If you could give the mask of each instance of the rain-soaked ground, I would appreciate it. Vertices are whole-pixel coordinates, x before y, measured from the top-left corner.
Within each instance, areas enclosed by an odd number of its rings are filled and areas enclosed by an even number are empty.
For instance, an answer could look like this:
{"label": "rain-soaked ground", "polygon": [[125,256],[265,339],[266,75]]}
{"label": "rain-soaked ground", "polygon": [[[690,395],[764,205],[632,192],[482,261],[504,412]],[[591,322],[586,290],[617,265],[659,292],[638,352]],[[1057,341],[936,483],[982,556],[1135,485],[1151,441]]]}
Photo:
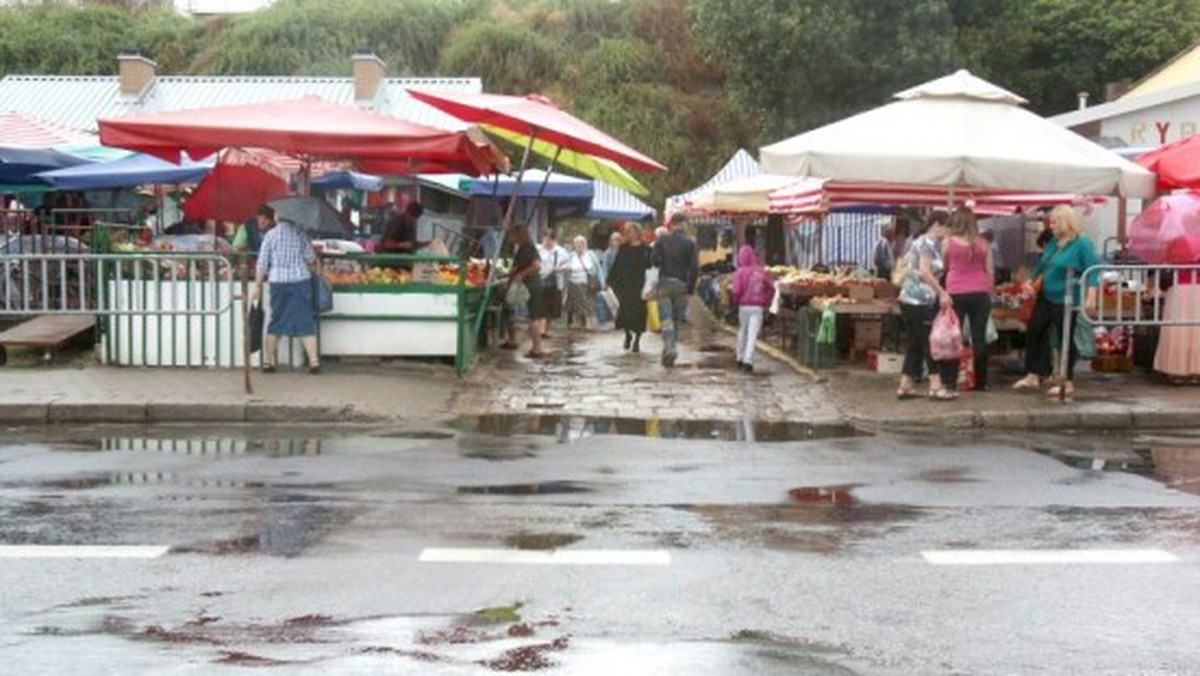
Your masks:
{"label": "rain-soaked ground", "polygon": [[[1126,437],[1057,435],[898,437],[864,435],[851,428],[734,421],[632,420],[547,415],[471,417],[444,428],[32,428],[7,430],[0,452],[0,656],[19,673],[170,673],[256,666],[270,673],[856,674],[961,673],[1189,673],[1200,657],[1190,637],[1200,630],[1193,600],[1200,596],[1200,433]],[[922,562],[923,551],[990,550],[1161,550],[1178,561],[1171,565],[945,569]],[[39,558],[16,546],[70,547],[163,545],[166,553],[153,559]],[[654,565],[604,563],[606,555],[657,553]],[[486,558],[434,561],[431,551]],[[555,559],[573,553],[574,566]]]}

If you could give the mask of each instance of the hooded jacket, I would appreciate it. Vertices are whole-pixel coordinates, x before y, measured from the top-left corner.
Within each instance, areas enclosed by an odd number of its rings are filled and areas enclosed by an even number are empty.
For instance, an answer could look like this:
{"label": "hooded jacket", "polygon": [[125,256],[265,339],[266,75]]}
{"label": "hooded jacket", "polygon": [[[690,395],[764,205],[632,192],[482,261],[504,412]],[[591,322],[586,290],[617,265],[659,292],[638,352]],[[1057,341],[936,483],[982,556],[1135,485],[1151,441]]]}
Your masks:
{"label": "hooded jacket", "polygon": [[737,306],[759,307],[767,307],[772,302],[774,294],[774,283],[770,276],[757,259],[754,249],[749,245],[743,245],[739,251],[737,260],[738,266],[732,280],[731,289],[731,298]]}

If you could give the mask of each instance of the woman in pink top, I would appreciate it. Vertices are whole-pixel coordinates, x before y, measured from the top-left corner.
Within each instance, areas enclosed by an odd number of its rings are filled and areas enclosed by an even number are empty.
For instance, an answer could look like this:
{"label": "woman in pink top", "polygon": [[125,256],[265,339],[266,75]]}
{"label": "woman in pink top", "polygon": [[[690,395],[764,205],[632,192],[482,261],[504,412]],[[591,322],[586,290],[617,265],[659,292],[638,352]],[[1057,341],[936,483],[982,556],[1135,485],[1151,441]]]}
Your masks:
{"label": "woman in pink top", "polygon": [[[946,273],[944,286],[951,298],[960,323],[969,320],[971,343],[973,349],[975,390],[982,391],[988,388],[988,349],[986,337],[987,327],[991,312],[994,271],[990,244],[979,233],[975,214],[968,207],[959,207],[951,215],[948,226],[949,234],[943,241],[942,250]],[[953,387],[956,380],[949,380],[945,386]]]}

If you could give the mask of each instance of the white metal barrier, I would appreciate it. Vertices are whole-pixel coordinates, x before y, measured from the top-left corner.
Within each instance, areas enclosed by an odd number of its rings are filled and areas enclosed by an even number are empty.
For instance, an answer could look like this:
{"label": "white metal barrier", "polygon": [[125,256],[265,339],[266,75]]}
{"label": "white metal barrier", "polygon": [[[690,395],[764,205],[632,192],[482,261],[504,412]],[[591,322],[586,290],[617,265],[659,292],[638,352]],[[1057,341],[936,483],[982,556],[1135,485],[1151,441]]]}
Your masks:
{"label": "white metal barrier", "polygon": [[[1067,271],[1068,284],[1064,297],[1064,311],[1059,358],[1059,374],[1065,375],[1074,333],[1075,312],[1095,326],[1195,326],[1200,324],[1200,264],[1099,264],[1085,270],[1077,276],[1072,269]],[[1185,298],[1179,293],[1182,302],[1190,306],[1185,313],[1168,316],[1167,296],[1161,290],[1166,279],[1190,291]],[[1087,303],[1087,288],[1095,285],[1094,303]],[[1075,291],[1080,290],[1081,302],[1076,306]],[[1063,387],[1061,399],[1067,395]]]}

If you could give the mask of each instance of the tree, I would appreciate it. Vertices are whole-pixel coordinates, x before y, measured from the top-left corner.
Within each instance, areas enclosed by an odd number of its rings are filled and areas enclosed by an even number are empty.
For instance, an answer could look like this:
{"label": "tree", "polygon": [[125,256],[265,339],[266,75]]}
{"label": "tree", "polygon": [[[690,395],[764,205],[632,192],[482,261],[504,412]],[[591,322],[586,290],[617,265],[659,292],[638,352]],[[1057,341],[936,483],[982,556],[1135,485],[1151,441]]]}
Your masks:
{"label": "tree", "polygon": [[796,134],[846,115],[884,103],[893,92],[951,69],[953,48],[950,14],[944,0],[764,0],[751,4],[735,0],[693,0],[694,29],[711,56],[728,67],[731,92],[736,101],[763,118],[763,141]]}

